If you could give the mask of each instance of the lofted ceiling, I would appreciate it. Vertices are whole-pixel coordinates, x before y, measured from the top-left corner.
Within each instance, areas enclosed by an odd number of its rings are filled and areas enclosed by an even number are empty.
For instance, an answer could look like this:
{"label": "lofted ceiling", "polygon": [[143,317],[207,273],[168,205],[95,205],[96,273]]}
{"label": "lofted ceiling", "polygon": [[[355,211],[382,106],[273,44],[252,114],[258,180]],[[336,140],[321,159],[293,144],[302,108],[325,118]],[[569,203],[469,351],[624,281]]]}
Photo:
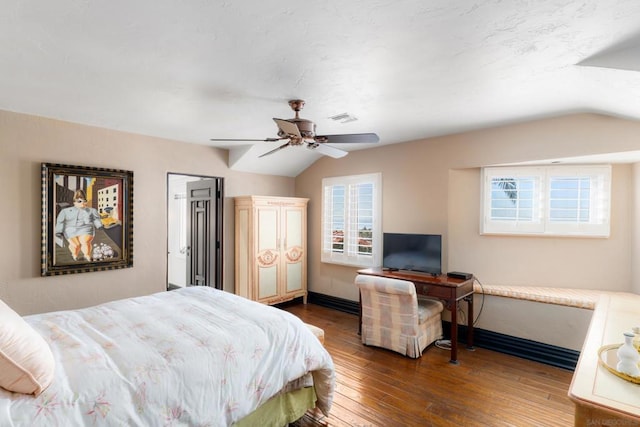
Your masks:
{"label": "lofted ceiling", "polygon": [[[276,136],[277,128],[272,119],[294,117],[286,101],[299,97],[307,102],[300,116],[315,121],[318,134],[378,133],[380,146],[515,122],[575,112],[596,112],[636,119],[640,118],[640,6],[637,0],[477,0],[257,1],[156,1],[0,0],[0,109],[125,131],[229,149],[229,165],[232,169],[294,177],[322,156],[302,147],[287,148],[267,157],[258,157],[279,143],[210,142],[209,138],[262,139]],[[369,148],[370,144],[340,144],[346,151]],[[329,118],[346,112],[358,119],[344,122]]]}

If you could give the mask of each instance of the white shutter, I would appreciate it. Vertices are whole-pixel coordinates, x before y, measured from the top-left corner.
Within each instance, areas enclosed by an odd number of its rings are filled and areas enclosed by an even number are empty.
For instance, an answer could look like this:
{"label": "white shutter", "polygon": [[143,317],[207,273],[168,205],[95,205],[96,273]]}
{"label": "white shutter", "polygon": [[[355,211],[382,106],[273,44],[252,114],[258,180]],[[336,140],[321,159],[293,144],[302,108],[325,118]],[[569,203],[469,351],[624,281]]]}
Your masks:
{"label": "white shutter", "polygon": [[482,184],[481,234],[517,234],[581,236],[594,237],[608,237],[610,228],[610,196],[611,166],[575,166],[557,166],[484,168]]}
{"label": "white shutter", "polygon": [[578,167],[554,167],[548,169],[549,192],[548,220],[547,233],[579,236],[608,237],[610,233],[610,188],[611,166],[580,166]]}
{"label": "white shutter", "polygon": [[544,229],[543,209],[544,199],[542,195],[543,179],[539,168],[530,167],[526,168],[485,168],[483,183],[483,214],[481,226],[482,233],[491,234],[542,233]]}
{"label": "white shutter", "polygon": [[[326,262],[365,267],[379,266],[381,262],[381,239],[382,233],[380,224],[381,206],[381,174],[372,174],[327,178],[323,179],[323,192],[322,209],[323,213],[322,228],[322,262]],[[336,242],[341,238],[343,245]]]}

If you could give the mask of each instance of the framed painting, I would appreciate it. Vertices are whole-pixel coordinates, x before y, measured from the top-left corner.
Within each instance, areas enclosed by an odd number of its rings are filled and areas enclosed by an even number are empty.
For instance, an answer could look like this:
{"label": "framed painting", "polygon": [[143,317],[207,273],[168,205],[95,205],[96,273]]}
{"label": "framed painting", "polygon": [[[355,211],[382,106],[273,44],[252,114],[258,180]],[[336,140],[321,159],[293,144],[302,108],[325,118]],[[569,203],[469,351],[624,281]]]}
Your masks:
{"label": "framed painting", "polygon": [[43,163],[41,168],[42,202],[42,237],[41,276],[47,276],[133,267],[133,171]]}

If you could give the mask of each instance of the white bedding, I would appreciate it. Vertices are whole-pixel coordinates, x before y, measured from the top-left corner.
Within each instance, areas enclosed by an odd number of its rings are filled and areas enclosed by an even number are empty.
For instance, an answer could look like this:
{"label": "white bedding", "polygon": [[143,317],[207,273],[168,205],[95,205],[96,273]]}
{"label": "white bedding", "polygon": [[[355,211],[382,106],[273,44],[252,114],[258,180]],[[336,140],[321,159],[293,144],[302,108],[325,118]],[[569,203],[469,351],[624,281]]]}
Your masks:
{"label": "white bedding", "polygon": [[327,351],[300,319],[287,312],[207,287],[191,287],[179,290],[112,302],[85,309],[26,316],[25,320],[44,337],[51,347],[56,363],[54,382],[38,397],[0,390],[0,426],[87,426],[91,425],[154,426],[228,426],[244,417],[281,390],[288,383],[311,371],[318,398],[318,407],[327,415],[331,407],[335,381],[333,362]]}

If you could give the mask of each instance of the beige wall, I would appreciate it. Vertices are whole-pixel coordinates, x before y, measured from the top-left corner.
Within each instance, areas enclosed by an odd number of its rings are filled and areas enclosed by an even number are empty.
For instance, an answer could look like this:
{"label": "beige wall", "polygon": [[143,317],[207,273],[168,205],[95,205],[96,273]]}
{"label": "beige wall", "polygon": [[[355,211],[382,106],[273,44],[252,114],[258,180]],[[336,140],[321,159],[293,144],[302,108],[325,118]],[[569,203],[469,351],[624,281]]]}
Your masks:
{"label": "beige wall", "polygon": [[629,202],[631,179],[631,165],[615,165],[612,169],[611,233],[610,238],[569,238],[492,236],[479,234],[480,202],[479,191],[481,183],[479,169],[451,170],[449,174],[449,246],[450,270],[471,271],[484,283],[495,285],[507,285],[599,289],[615,291],[631,291],[631,239],[632,235],[631,206]]}
{"label": "beige wall", "polygon": [[[190,144],[85,126],[20,114],[0,111],[0,181],[3,185],[0,219],[0,234],[3,244],[0,260],[0,297],[22,315],[46,311],[83,307],[110,300],[146,294],[164,290],[166,285],[167,226],[166,221],[166,184],[168,172],[225,177],[225,184],[224,285],[227,290],[233,289],[233,196],[251,194],[292,196],[294,191],[294,179],[235,172],[227,168],[227,151],[199,145]],[[134,172],[134,268],[49,277],[40,277],[40,241],[41,227],[40,162],[46,162],[130,170]]]}
{"label": "beige wall", "polygon": [[632,241],[632,246],[630,251],[631,263],[632,291],[637,294],[640,294],[640,163],[634,163],[632,170],[632,192],[631,201],[632,205],[631,214],[631,218],[633,218]]}
{"label": "beige wall", "polygon": [[[383,172],[383,230],[389,232],[440,233],[443,237],[443,269],[473,272],[484,283],[499,284],[567,287],[631,291],[639,279],[632,277],[632,249],[637,229],[633,214],[633,196],[637,193],[638,167],[620,164],[613,168],[612,233],[610,239],[595,239],[479,236],[480,166],[505,163],[640,150],[640,123],[600,115],[583,114],[536,121],[354,152],[342,159],[321,159],[296,178],[296,195],[311,198],[309,214],[309,287],[311,291],[357,301],[358,293],[352,282],[358,269],[320,263],[320,225],[321,181],[323,177],[375,172]],[[569,333],[584,334],[589,313],[572,315],[562,311],[570,320],[555,313],[550,322],[540,322],[528,330],[505,330],[511,315],[520,314],[530,325],[546,313],[559,312],[555,307],[532,303],[523,311],[521,301],[497,298],[489,302],[492,314],[485,314],[479,327],[558,345],[563,333],[549,331],[548,323],[569,323]]]}
{"label": "beige wall", "polygon": [[[226,151],[195,145],[125,133],[0,111],[0,176],[4,182],[0,226],[4,247],[0,261],[0,297],[22,314],[87,306],[109,300],[162,291],[166,281],[166,173],[171,172],[225,177],[225,289],[233,290],[233,195],[254,194],[309,197],[309,290],[355,301],[359,298],[353,282],[357,269],[320,263],[320,184],[323,177],[375,172],[383,173],[383,230],[393,232],[440,233],[444,237],[443,270],[473,271],[484,283],[611,289],[640,292],[640,270],[635,261],[640,254],[640,230],[635,219],[640,211],[640,165],[617,165],[613,171],[612,235],[610,239],[573,239],[479,236],[479,167],[484,165],[621,151],[640,150],[640,123],[598,115],[575,115],[354,152],[342,159],[323,158],[295,179],[229,171]],[[107,167],[134,171],[134,268],[128,269],[40,278],[40,162]],[[558,345],[566,344],[567,333],[580,337],[591,313],[493,297],[487,299],[479,327]],[[567,325],[563,331],[549,325]]]}

